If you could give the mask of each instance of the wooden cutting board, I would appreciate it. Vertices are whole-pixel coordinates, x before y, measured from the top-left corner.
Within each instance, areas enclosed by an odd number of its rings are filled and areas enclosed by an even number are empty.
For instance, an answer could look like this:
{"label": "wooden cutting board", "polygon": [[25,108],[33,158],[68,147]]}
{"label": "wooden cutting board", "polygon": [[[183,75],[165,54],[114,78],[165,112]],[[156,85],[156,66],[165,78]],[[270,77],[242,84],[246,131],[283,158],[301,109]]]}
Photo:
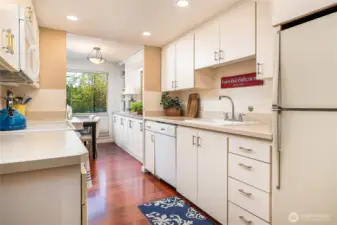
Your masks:
{"label": "wooden cutting board", "polygon": [[190,94],[189,96],[187,108],[187,116],[193,118],[197,117],[199,109],[200,101],[200,97],[198,93],[192,93],[194,94]]}

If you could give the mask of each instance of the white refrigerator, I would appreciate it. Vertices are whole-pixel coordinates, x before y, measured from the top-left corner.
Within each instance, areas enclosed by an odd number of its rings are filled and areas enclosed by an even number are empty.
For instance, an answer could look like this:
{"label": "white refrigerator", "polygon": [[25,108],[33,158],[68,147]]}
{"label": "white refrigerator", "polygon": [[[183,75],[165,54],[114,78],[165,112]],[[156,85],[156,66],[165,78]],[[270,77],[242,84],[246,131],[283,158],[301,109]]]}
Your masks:
{"label": "white refrigerator", "polygon": [[290,224],[303,225],[337,225],[337,13],[333,13],[287,29],[281,30],[278,35],[279,46],[278,61],[274,81],[273,110],[273,177],[272,200],[272,225],[286,225]]}

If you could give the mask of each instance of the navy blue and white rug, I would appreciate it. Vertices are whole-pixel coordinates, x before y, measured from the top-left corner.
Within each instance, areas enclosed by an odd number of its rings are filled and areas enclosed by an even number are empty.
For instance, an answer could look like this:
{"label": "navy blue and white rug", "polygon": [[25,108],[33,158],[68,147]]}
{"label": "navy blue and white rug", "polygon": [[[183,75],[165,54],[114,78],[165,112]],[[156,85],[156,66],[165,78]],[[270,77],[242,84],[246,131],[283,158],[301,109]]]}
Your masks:
{"label": "navy blue and white rug", "polygon": [[171,197],[156,201],[151,203],[138,206],[139,208],[151,223],[153,225],[215,225],[192,207],[188,205],[185,201],[175,196],[176,197]]}

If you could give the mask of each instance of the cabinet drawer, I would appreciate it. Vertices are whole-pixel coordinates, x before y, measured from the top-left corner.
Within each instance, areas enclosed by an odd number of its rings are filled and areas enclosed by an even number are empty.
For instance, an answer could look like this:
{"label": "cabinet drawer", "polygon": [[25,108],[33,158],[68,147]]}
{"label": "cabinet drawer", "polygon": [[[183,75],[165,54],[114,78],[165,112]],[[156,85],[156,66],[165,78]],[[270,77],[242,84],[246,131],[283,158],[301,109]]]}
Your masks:
{"label": "cabinet drawer", "polygon": [[270,188],[271,164],[266,163],[240,156],[230,153],[229,156],[229,161],[228,172],[229,176],[255,187],[267,192],[270,192]]}
{"label": "cabinet drawer", "polygon": [[269,163],[271,162],[271,145],[268,143],[261,141],[244,138],[233,137],[229,139],[229,152],[244,156],[251,158]]}
{"label": "cabinet drawer", "polygon": [[228,225],[245,225],[249,224],[254,225],[268,225],[270,224],[266,222],[239,207],[234,204],[229,202],[228,205]]}
{"label": "cabinet drawer", "polygon": [[233,203],[248,211],[257,216],[270,223],[270,195],[267,193],[245,184],[230,178],[229,177],[228,192],[228,200]]}
{"label": "cabinet drawer", "polygon": [[145,124],[145,129],[151,131],[156,131],[158,128],[158,124],[156,122],[150,121],[146,121]]}

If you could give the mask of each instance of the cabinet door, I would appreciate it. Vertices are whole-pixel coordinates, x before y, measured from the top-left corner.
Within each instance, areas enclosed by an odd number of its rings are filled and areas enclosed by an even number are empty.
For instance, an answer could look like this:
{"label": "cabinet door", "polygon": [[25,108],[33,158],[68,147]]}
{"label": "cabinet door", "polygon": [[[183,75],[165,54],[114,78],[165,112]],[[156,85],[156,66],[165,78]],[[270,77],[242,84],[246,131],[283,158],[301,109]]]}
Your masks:
{"label": "cabinet door", "polygon": [[132,125],[133,127],[133,121],[128,119],[127,118],[125,126],[126,128],[126,135],[125,150],[129,151],[132,155],[133,151],[133,130]]}
{"label": "cabinet door", "polygon": [[118,143],[118,126],[119,128],[118,124],[118,121],[117,116],[113,116],[113,130],[114,140],[117,145]]}
{"label": "cabinet door", "polygon": [[152,173],[153,175],[155,172],[155,146],[154,133],[150,131],[146,130],[145,133],[145,165],[145,169]]}
{"label": "cabinet door", "polygon": [[255,55],[256,30],[256,17],[255,13],[256,9],[256,2],[247,2],[242,4],[228,12],[223,16],[219,18],[220,26],[220,63],[223,63],[231,61],[236,60]]}
{"label": "cabinet door", "polygon": [[143,146],[144,142],[143,131],[143,123],[138,122],[134,122],[132,126],[133,130],[133,153],[136,158],[142,162],[143,162]]}
{"label": "cabinet door", "polygon": [[185,89],[194,88],[194,34],[190,34],[180,39],[176,42],[176,85],[175,85],[177,90]]}
{"label": "cabinet door", "polygon": [[227,223],[227,148],[227,136],[219,133],[204,131],[198,131],[198,142],[197,140],[198,148],[198,206],[210,215],[223,224]]}
{"label": "cabinet door", "polygon": [[176,60],[175,58],[176,54],[175,50],[176,52],[175,44],[171,44],[162,49],[162,72],[161,77],[162,87],[162,91],[171,91],[175,89],[175,72],[176,74],[175,68]]}
{"label": "cabinet door", "polygon": [[4,4],[0,6],[0,56],[3,60],[7,66],[9,66],[11,70],[19,70],[19,9],[18,5],[14,4]]}
{"label": "cabinet door", "polygon": [[212,66],[218,64],[219,62],[219,25],[217,21],[213,21],[211,22],[206,24],[197,30],[196,29],[195,36],[195,69],[199,69]]}
{"label": "cabinet door", "polygon": [[275,60],[274,51],[276,48],[276,38],[277,28],[272,28],[271,11],[271,2],[264,0],[263,2],[262,0],[257,2],[257,49],[256,57],[257,59],[257,78],[260,79],[269,78],[273,77],[274,69],[274,58]]}
{"label": "cabinet door", "polygon": [[272,5],[273,3],[273,15],[272,20],[274,25],[282,24],[302,17],[316,12],[322,9],[331,5],[336,4],[336,0],[295,0],[297,1],[291,0],[273,0]]}
{"label": "cabinet door", "polygon": [[126,127],[124,126],[128,126],[125,123],[125,119],[122,117],[120,117],[120,130],[119,128],[120,134],[120,146],[124,148],[125,147],[126,135]]}
{"label": "cabinet door", "polygon": [[188,128],[179,126],[177,129],[177,191],[185,197],[195,204],[197,204],[197,196],[198,192],[197,187],[198,182],[197,181],[197,165],[198,159],[196,141],[197,133],[195,129]]}

